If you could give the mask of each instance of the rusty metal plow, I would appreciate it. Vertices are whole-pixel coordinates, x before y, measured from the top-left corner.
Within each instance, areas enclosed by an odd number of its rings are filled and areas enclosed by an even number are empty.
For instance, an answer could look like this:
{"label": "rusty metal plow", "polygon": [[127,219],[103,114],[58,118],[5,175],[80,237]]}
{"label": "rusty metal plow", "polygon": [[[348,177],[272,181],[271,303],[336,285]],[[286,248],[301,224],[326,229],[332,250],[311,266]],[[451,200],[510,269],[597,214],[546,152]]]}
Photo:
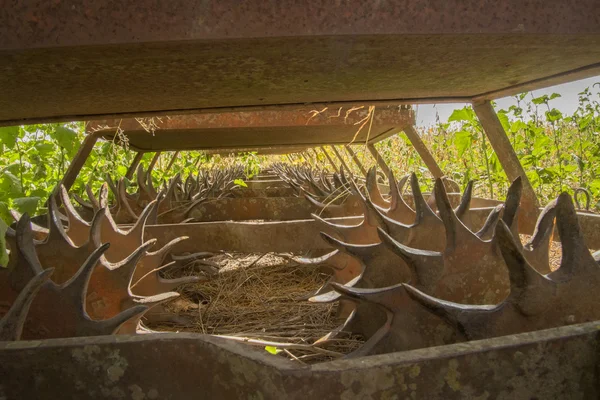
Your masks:
{"label": "rusty metal plow", "polygon": [[[490,258],[480,255],[471,263],[465,260],[471,273],[469,279],[469,271],[450,273],[447,269],[456,268],[461,257],[465,258],[465,254],[455,250],[448,255],[448,248],[442,253],[415,250],[400,244],[380,229],[382,240],[406,262],[398,268],[412,275],[409,279],[389,287],[390,281],[383,282],[380,275],[369,272],[369,267],[359,276],[345,285],[331,283],[332,291],[313,297],[312,301],[342,301],[356,306],[342,326],[322,339],[322,343],[344,332],[361,333],[367,340],[364,346],[349,356],[354,356],[399,351],[513,334],[590,321],[598,320],[598,301],[594,295],[600,282],[600,271],[597,259],[587,249],[570,196],[564,193],[545,208],[538,220],[535,235],[524,247],[504,218],[495,226],[493,238],[488,242],[494,245],[503,263],[490,262]],[[529,260],[536,262],[547,258],[547,243],[556,216],[556,224],[563,248],[563,255],[558,270],[543,274],[539,269],[551,271],[549,267],[533,266]],[[443,219],[450,222],[457,219],[445,214],[451,209],[445,198],[440,181],[436,183],[436,196]],[[482,284],[487,285],[490,300],[477,302],[475,295],[482,294]],[[491,264],[496,270],[496,277],[486,274]],[[454,276],[462,274],[462,280],[456,280]],[[469,286],[465,289],[461,282],[466,282]],[[444,262],[432,261],[442,257]],[[424,276],[430,284],[424,284]],[[472,286],[473,292],[467,293]]]}
{"label": "rusty metal plow", "polygon": [[[186,237],[177,238],[156,251],[148,251],[156,242],[155,238],[144,243],[143,236],[146,220],[156,207],[156,201],[150,202],[143,211],[135,225],[126,231],[119,229],[106,208],[100,208],[88,225],[77,213],[71,204],[65,190],[61,188],[61,195],[69,223],[67,231],[62,225],[54,197],[50,198],[48,204],[48,231],[44,240],[34,240],[28,217],[24,216],[18,221],[16,231],[9,230],[8,235],[11,252],[9,267],[4,284],[12,288],[6,291],[8,305],[24,285],[23,278],[16,279],[27,269],[21,254],[26,254],[29,260],[39,260],[35,266],[41,270],[42,266],[53,267],[53,285],[66,285],[79,273],[81,265],[87,265],[87,260],[101,249],[97,268],[93,268],[96,262],[88,268],[85,295],[79,308],[85,311],[85,318],[101,321],[113,318],[138,304],[143,304],[151,310],[145,317],[152,320],[163,320],[160,304],[179,295],[171,291],[180,285],[199,281],[201,277],[192,276],[175,279],[164,279],[159,274],[160,270],[173,263],[163,264],[166,258],[171,256],[171,248]],[[135,333],[141,312],[138,317],[120,325],[119,333]],[[77,329],[78,320],[74,319],[72,330],[49,334],[53,337],[62,337]],[[58,300],[62,292],[54,289],[52,301],[62,303],[68,300]],[[70,237],[78,237],[80,244],[76,245]],[[30,242],[21,241],[24,235],[31,238]],[[187,256],[186,261],[193,261],[195,256]],[[178,320],[172,316],[168,316],[167,321]],[[109,250],[107,243],[114,243]],[[47,328],[50,333],[54,328]],[[87,237],[86,242],[80,239]]]}

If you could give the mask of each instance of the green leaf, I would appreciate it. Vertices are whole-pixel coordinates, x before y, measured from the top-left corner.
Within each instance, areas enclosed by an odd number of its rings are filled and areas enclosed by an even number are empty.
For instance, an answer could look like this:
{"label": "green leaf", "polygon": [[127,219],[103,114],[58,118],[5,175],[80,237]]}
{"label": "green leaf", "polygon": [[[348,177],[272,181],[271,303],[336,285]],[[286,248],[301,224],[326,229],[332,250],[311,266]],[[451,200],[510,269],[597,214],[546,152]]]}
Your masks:
{"label": "green leaf", "polygon": [[271,354],[275,355],[283,351],[274,346],[265,346],[265,350]]}
{"label": "green leaf", "polygon": [[22,197],[13,199],[13,203],[15,207],[19,212],[23,213],[27,213],[31,216],[35,215],[40,201],[40,197]]}
{"label": "green leaf", "polygon": [[554,108],[545,113],[548,121],[552,122],[560,120],[563,116],[561,112],[558,110]]}
{"label": "green leaf", "polygon": [[0,180],[0,191],[6,196],[10,198],[16,197],[22,194],[22,188],[19,179],[14,175],[10,172],[5,170],[2,173]]}
{"label": "green leaf", "polygon": [[19,134],[19,126],[12,126],[10,127],[0,127],[0,139],[5,146],[10,149],[14,148],[16,144]]}
{"label": "green leaf", "polygon": [[63,126],[59,126],[55,128],[54,134],[50,135],[58,142],[59,145],[70,153],[75,149],[75,145],[78,144],[77,135],[74,131],[70,129]]}
{"label": "green leaf", "polygon": [[117,167],[117,176],[125,176],[127,172],[127,167],[121,165]]}
{"label": "green leaf", "polygon": [[34,146],[38,152],[42,155],[50,154],[51,153],[55,150],[55,146],[53,144],[46,141],[40,141],[42,142],[37,142]]}
{"label": "green leaf", "polygon": [[537,157],[541,157],[540,156],[548,153],[551,146],[551,141],[547,136],[543,135],[540,135],[536,137],[533,145],[533,149],[532,154]]}
{"label": "green leaf", "polygon": [[450,116],[448,120],[449,122],[454,121],[460,122],[463,121],[471,122],[474,121],[474,114],[472,108],[467,106],[461,109],[454,110]]}
{"label": "green leaf", "polygon": [[532,99],[532,102],[537,105],[545,104],[549,101],[549,97],[547,95],[543,95],[539,97],[537,97]]}
{"label": "green leaf", "polygon": [[241,179],[235,179],[234,181],[234,185],[235,184],[242,187],[248,187],[246,183]]}
{"label": "green leaf", "polygon": [[510,122],[506,113],[507,112],[498,112],[497,115],[505,132],[509,132],[510,130]]}
{"label": "green leaf", "polygon": [[[7,202],[3,201],[0,201],[0,217],[1,221],[0,225],[8,226],[11,222],[12,224],[13,219],[10,213],[10,208]],[[4,236],[2,233],[2,237]]]}
{"label": "green leaf", "polygon": [[454,142],[457,148],[459,157],[463,155],[466,150],[470,148],[473,142],[473,136],[469,131],[462,130],[455,134]]}

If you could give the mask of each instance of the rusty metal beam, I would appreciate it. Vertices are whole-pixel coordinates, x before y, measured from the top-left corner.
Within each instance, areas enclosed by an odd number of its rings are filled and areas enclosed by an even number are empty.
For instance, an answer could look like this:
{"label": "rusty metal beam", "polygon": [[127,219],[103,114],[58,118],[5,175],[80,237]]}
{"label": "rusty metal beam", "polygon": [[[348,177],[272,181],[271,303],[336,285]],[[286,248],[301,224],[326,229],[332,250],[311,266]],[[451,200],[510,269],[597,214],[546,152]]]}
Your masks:
{"label": "rusty metal beam", "polygon": [[336,148],[336,147],[332,145],[331,147],[336,156],[340,161],[342,166],[347,170],[345,171],[351,172],[350,168],[349,168],[341,154]]}
{"label": "rusty metal beam", "polygon": [[521,177],[523,184],[523,193],[521,203],[522,210],[520,220],[524,222],[532,231],[538,214],[539,203],[534,190],[506,134],[498,117],[489,100],[482,101],[473,103],[473,108],[489,140],[491,145],[497,156],[509,180],[512,181],[518,177]]}
{"label": "rusty metal beam", "polygon": [[[411,398],[438,399],[470,398],[479,394],[511,398],[596,398],[600,397],[598,342],[600,327],[598,321],[463,343],[345,360],[338,360],[309,366],[271,355],[264,351],[264,345],[258,348],[220,337],[190,333],[162,333],[158,334],[105,336],[0,343],[0,383],[5,397],[11,399],[102,398],[137,398],[156,399],[163,398],[184,399],[198,397],[199,389],[206,398],[238,399],[252,396],[263,399],[294,399],[387,398],[391,395],[405,393]],[[156,365],[170,365],[167,369]]]}
{"label": "rusty metal beam", "polygon": [[338,168],[335,163],[331,157],[328,153],[324,146],[321,146],[320,149],[325,155],[329,163],[332,167],[333,168],[333,172],[335,172],[339,169]]}
{"label": "rusty metal beam", "polygon": [[94,146],[98,139],[98,135],[94,134],[88,134],[84,139],[77,152],[75,156],[71,162],[61,182],[62,186],[63,184],[68,191],[75,181],[78,175],[88,158],[93,149]]}
{"label": "rusty metal beam", "polygon": [[141,151],[136,153],[136,155],[132,161],[132,162],[127,171],[125,177],[129,180],[131,180],[140,162],[144,155],[144,152],[141,152]]}
{"label": "rusty metal beam", "polygon": [[[422,0],[391,0],[368,6],[359,0],[337,3],[319,0],[305,7],[291,0],[286,0],[273,7],[251,2],[239,13],[236,0],[193,2],[178,0],[163,5],[151,0],[115,8],[112,1],[81,0],[75,10],[66,2],[49,3],[42,0],[8,3],[4,10],[10,17],[0,28],[0,85],[6,95],[0,101],[0,124],[20,124],[26,121],[71,120],[103,115],[142,115],[164,113],[260,109],[311,104],[316,111],[339,104],[409,103],[413,101],[466,100],[487,93],[494,93],[528,83],[541,88],[553,77],[564,76],[552,84],[573,79],[597,74],[599,62],[597,0],[580,0],[575,7],[558,0],[520,2],[511,0],[483,4],[476,1],[447,0],[439,7],[431,8]],[[47,66],[57,65],[68,59],[72,74]],[[461,71],[448,79],[448,70]],[[272,76],[278,76],[277,86],[272,84]],[[425,54],[430,58],[426,66],[422,61]],[[386,64],[374,62],[386,56]],[[155,87],[162,87],[159,97]]]}
{"label": "rusty metal beam", "polygon": [[375,147],[373,143],[367,143],[367,148],[370,153],[375,159],[378,165],[381,169],[386,175],[386,176],[389,175],[389,168]]}
{"label": "rusty metal beam", "polygon": [[313,168],[315,168],[315,166],[312,161],[310,155],[307,149],[307,151],[302,152],[301,154],[304,160]]}
{"label": "rusty metal beam", "polygon": [[314,156],[315,164],[316,167],[322,166],[323,168],[327,168],[326,163],[320,159],[319,154],[316,148],[311,148],[312,151]]}
{"label": "rusty metal beam", "polygon": [[[305,148],[331,144],[348,143],[357,133],[356,124],[369,115],[367,107],[359,107],[354,109],[326,110],[314,115],[312,107],[303,106],[295,109],[245,112],[222,112],[198,114],[176,115],[155,121],[155,129],[150,136],[147,126],[136,119],[97,120],[89,122],[86,127],[87,132],[102,132],[105,139],[120,143],[120,137],[115,137],[118,126],[120,135],[126,135],[129,149],[146,151],[167,150],[204,150],[226,154],[247,151],[270,152],[285,152],[289,149],[301,150]],[[406,124],[414,123],[414,114],[411,109],[394,107],[380,107],[373,116],[373,123],[368,130],[361,130],[355,140],[364,141],[368,136],[371,141],[383,140]]]}
{"label": "rusty metal beam", "polygon": [[434,178],[441,178],[444,174],[422,140],[419,134],[413,125],[408,125],[402,129],[407,136],[414,148],[417,152]]}
{"label": "rusty metal beam", "polygon": [[156,151],[148,167],[147,174],[150,175],[155,166],[155,165],[160,157],[161,153],[159,150],[157,153]]}
{"label": "rusty metal beam", "polygon": [[171,158],[165,170],[164,169],[164,173],[166,173],[169,171],[176,160],[180,153],[179,151],[176,151]]}
{"label": "rusty metal beam", "polygon": [[358,167],[362,174],[364,176],[368,175],[366,170],[358,158],[356,154],[350,146],[351,145],[346,145],[344,146],[347,152]]}
{"label": "rusty metal beam", "polygon": [[[226,198],[203,202],[190,211],[188,218],[194,218],[198,222],[220,221],[267,220],[275,220],[284,221],[304,219],[310,219],[312,214],[320,211],[303,197],[282,197],[256,198],[242,197],[244,198]],[[335,208],[327,209],[323,212],[322,217],[338,217],[358,215],[362,212],[358,202],[344,202],[344,209]]]}

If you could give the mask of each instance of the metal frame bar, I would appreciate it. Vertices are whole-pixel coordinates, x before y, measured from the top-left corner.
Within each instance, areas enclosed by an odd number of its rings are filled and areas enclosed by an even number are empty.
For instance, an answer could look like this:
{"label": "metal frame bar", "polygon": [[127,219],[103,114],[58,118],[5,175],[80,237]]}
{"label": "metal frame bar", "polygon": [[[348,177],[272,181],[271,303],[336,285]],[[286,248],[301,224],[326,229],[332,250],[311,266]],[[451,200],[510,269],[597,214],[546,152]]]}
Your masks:
{"label": "metal frame bar", "polygon": [[61,184],[65,187],[67,191],[71,188],[83,166],[84,166],[92,150],[98,139],[98,136],[92,134],[85,137],[76,154],[69,166],[61,182]]}
{"label": "metal frame bar", "polygon": [[132,162],[127,171],[125,177],[130,180],[132,179],[133,175],[145,153],[140,151],[136,153],[136,155],[132,161]]}
{"label": "metal frame bar", "polygon": [[349,145],[345,145],[344,148],[345,148],[347,153],[348,153],[363,175],[364,176],[368,175],[366,170],[358,158],[356,154],[353,149]]}
{"label": "metal frame bar", "polygon": [[346,170],[346,171],[351,172],[350,168],[349,168],[341,154],[336,148],[334,145],[330,146],[338,159],[339,159],[342,165]]}
{"label": "metal frame bar", "polygon": [[328,160],[330,164],[333,168],[333,172],[335,172],[339,169],[338,168],[333,160],[328,153],[324,146],[321,146],[320,149],[325,155]]}
{"label": "metal frame bar", "polygon": [[539,203],[534,190],[526,174],[494,109],[489,100],[485,100],[471,103],[475,112],[491,145],[495,152],[509,180],[513,180],[520,176],[523,183],[523,195],[521,203],[522,213],[520,220],[532,229],[534,227],[539,211]]}
{"label": "metal frame bar", "polygon": [[367,143],[367,148],[372,156],[374,157],[377,163],[377,164],[386,175],[388,175],[390,171],[388,166],[385,162],[383,158],[379,153],[376,148],[375,148],[373,143]]}
{"label": "metal frame bar", "polygon": [[425,144],[422,140],[419,134],[413,125],[408,125],[402,130],[407,136],[414,148],[417,152],[425,164],[428,169],[432,174],[436,178],[441,178],[444,174],[439,166],[427,148]]}
{"label": "metal frame bar", "polygon": [[175,152],[171,158],[167,167],[164,172],[166,172],[165,173],[169,171],[174,163],[180,152],[181,151],[175,151]]}

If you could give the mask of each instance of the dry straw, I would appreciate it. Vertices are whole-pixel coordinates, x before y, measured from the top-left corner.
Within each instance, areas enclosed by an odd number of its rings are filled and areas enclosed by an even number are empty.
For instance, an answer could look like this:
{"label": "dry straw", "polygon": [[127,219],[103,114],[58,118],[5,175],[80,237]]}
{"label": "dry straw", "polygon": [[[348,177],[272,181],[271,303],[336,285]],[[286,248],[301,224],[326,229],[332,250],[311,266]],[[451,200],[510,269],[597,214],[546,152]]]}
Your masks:
{"label": "dry straw", "polygon": [[[151,326],[155,329],[182,331],[228,336],[232,339],[263,347],[270,346],[269,350],[277,349],[277,354],[299,362],[308,363],[330,360],[341,357],[362,345],[360,338],[346,336],[316,347],[311,345],[342,323],[335,316],[336,304],[314,304],[306,300],[327,281],[328,276],[315,267],[298,265],[288,256],[268,253],[260,255],[221,254],[208,260],[222,267],[217,276],[207,282],[189,285],[182,290],[182,296],[170,304],[171,310],[190,321],[186,326]],[[176,272],[169,271],[171,277],[197,272],[193,266]]]}

